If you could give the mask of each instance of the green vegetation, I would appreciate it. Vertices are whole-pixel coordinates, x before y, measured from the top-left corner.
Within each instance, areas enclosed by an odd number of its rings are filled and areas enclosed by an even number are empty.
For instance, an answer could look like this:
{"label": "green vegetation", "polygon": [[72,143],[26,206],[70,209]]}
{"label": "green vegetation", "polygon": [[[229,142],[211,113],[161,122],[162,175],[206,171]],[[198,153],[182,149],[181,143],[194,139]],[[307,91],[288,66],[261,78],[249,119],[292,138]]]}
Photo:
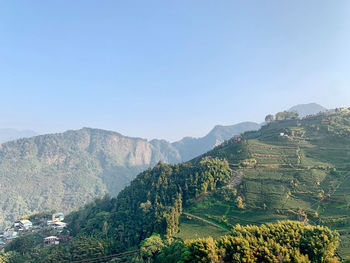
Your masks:
{"label": "green vegetation", "polygon": [[67,261],[76,259],[80,254],[86,258],[93,257],[74,248],[77,242],[80,248],[95,246],[101,255],[123,251],[138,245],[143,240],[155,232],[170,237],[178,232],[179,217],[182,212],[182,205],[192,198],[197,198],[225,185],[231,176],[231,169],[226,161],[207,157],[196,164],[186,163],[175,165],[171,165],[159,163],[154,169],[149,169],[142,173],[114,199],[107,196],[102,199],[96,199],[94,203],[86,205],[84,209],[72,213],[67,217],[73,236],[77,236],[68,244],[64,244],[51,249],[43,249],[40,255],[33,261],[40,262],[61,262],[58,258],[63,256]]}
{"label": "green vegetation", "polygon": [[[184,255],[183,263],[190,259],[195,262],[202,257],[212,260],[196,262],[220,262],[227,255],[232,259],[244,258],[249,262],[336,262],[334,255],[338,242],[337,234],[333,230],[339,230],[341,243],[338,252],[342,258],[349,254],[350,204],[350,196],[348,192],[350,185],[350,114],[343,111],[332,113],[325,113],[301,119],[295,118],[270,122],[258,131],[244,133],[240,138],[236,137],[218,146],[211,151],[189,162],[173,165],[160,163],[153,168],[143,172],[115,198],[106,197],[102,199],[97,199],[80,210],[70,214],[67,218],[71,232],[74,238],[71,242],[41,252],[40,257],[45,262],[58,262],[53,259],[48,260],[53,254],[66,254],[69,261],[76,256],[71,243],[77,238],[96,239],[104,249],[98,250],[101,256],[139,248],[142,241],[146,251],[134,260],[164,260],[162,262],[176,262],[174,258]],[[174,237],[188,238],[197,236],[206,238],[193,241],[170,241]],[[302,223],[288,222],[275,223],[282,220],[297,220]],[[220,237],[232,228],[233,232],[228,236]],[[147,251],[145,244],[150,244],[153,250]],[[207,224],[201,229],[197,224]],[[241,227],[237,225],[262,225]]]}
{"label": "green vegetation", "polygon": [[205,158],[196,165],[190,163],[186,163],[177,165],[171,165],[159,163],[155,168],[147,170],[140,175],[114,199],[95,200],[97,203],[86,206],[84,210],[72,213],[68,219],[73,232],[73,234],[80,233],[87,235],[94,233],[101,235],[105,226],[105,232],[108,237],[113,237],[114,241],[113,246],[118,251],[137,245],[144,239],[155,232],[169,236],[171,236],[178,232],[179,217],[182,212],[182,206],[186,201],[204,194],[224,185],[231,176],[231,171],[227,162],[211,158]]}
{"label": "green vegetation", "polygon": [[[1,231],[6,226],[25,215],[52,209],[68,212],[89,202],[98,196],[102,196],[107,192],[118,192],[138,173],[148,167],[152,163],[138,160],[133,155],[132,150],[138,151],[146,142],[139,139],[131,139],[112,132],[89,129],[83,129],[78,131],[70,131],[60,134],[44,135],[10,142],[0,145],[0,227]],[[153,152],[149,151],[146,155]]]}
{"label": "green vegetation", "polygon": [[247,226],[245,227],[238,225],[233,229],[230,235],[226,235],[215,240],[211,237],[184,241],[184,243],[180,242],[174,242],[167,246],[158,246],[158,253],[150,255],[148,258],[155,262],[206,262],[210,263],[221,262],[304,262],[338,262],[335,253],[338,243],[338,234],[330,230],[326,227],[314,226],[307,226],[299,222],[284,221],[274,224],[264,224],[260,226]]}
{"label": "green vegetation", "polygon": [[227,126],[217,126],[207,136],[198,139],[186,138],[178,142],[172,143],[162,140],[153,140],[149,142],[143,139],[126,137],[118,133],[95,129],[84,128],[76,131],[68,131],[64,133],[39,136],[10,142],[0,145],[0,231],[20,217],[40,211],[55,209],[67,213],[82,206],[97,197],[101,197],[106,193],[116,196],[138,174],[148,168],[157,164],[159,160],[169,163],[178,163],[182,161],[191,159],[213,148],[216,144],[244,131],[258,129],[259,125],[255,123],[242,123],[237,125]]}
{"label": "green vegetation", "polygon": [[210,237],[217,238],[229,232],[229,230],[226,230],[213,224],[209,224],[204,221],[194,218],[186,216],[181,216],[180,219],[179,229],[178,233],[176,233],[175,237],[183,240],[197,238],[205,238]]}

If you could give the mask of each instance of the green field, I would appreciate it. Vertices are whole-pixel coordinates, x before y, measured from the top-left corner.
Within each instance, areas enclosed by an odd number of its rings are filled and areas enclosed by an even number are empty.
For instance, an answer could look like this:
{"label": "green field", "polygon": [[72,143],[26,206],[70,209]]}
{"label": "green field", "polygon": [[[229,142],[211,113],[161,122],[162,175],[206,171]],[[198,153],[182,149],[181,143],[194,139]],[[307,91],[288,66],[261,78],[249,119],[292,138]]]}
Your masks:
{"label": "green field", "polygon": [[205,238],[211,236],[214,238],[216,238],[229,233],[228,229],[227,231],[226,231],[218,227],[213,226],[196,219],[189,219],[185,216],[181,216],[180,219],[180,224],[179,231],[175,236],[175,237],[183,239],[183,240],[197,238]]}

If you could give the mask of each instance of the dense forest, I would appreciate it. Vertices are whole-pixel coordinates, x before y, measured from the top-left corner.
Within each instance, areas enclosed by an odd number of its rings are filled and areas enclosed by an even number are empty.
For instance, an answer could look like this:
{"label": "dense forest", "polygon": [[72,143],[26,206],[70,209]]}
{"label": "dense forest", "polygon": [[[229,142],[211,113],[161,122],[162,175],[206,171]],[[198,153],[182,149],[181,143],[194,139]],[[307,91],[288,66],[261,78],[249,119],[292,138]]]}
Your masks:
{"label": "dense forest", "polygon": [[[338,244],[338,234],[330,230],[326,227],[314,226],[308,226],[300,222],[286,221],[281,221],[274,224],[264,224],[260,226],[242,226],[238,225],[232,229],[231,233],[215,240],[211,237],[183,241],[174,241],[169,244],[163,243],[158,241],[158,243],[152,242],[158,236],[152,236],[145,240],[141,249],[141,256],[144,261],[164,263],[169,262],[206,262],[210,263],[219,262],[245,262],[249,263],[260,262],[338,262],[335,252]],[[149,244],[157,244],[157,251],[154,246],[146,246]]]}

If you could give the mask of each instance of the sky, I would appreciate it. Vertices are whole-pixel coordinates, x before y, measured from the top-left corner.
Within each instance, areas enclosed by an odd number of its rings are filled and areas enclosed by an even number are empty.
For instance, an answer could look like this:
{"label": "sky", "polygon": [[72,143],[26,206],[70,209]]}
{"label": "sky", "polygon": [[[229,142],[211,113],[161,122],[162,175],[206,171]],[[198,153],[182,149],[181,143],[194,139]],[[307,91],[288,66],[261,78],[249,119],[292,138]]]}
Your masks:
{"label": "sky", "polygon": [[50,133],[85,127],[99,128],[117,131],[125,135],[150,139],[156,138],[174,141],[186,136],[200,137],[206,135],[216,124],[229,125],[244,121],[261,122],[268,113],[275,113],[301,103],[316,102],[328,108],[350,106],[350,1],[296,0],[291,1],[257,0],[242,1],[230,0],[211,1],[203,0],[146,0],[119,1],[115,0],[33,0],[29,1],[13,0],[0,0],[0,128],[31,129],[41,133]]}

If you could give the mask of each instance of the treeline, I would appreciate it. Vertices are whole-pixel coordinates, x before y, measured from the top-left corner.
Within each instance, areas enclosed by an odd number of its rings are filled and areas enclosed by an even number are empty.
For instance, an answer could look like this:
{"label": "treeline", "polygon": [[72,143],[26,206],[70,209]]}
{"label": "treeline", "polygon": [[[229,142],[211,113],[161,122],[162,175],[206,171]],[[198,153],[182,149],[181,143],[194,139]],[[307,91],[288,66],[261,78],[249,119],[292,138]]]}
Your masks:
{"label": "treeline", "polygon": [[282,112],[278,112],[275,116],[271,114],[267,115],[265,118],[265,122],[279,121],[284,120],[297,119],[299,115],[298,114],[296,111],[284,111]]}
{"label": "treeline", "polygon": [[230,235],[223,236],[216,240],[212,238],[206,238],[184,241],[175,241],[168,244],[155,235],[145,240],[141,249],[140,262],[171,263],[179,262],[186,263],[200,263],[239,262],[253,263],[258,262],[297,262],[301,263],[312,262],[321,262],[325,263],[338,262],[335,252],[339,241],[338,233],[333,231],[326,227],[305,225],[303,223],[291,221],[281,221],[274,224],[270,223],[259,226],[244,226],[237,225],[232,231]]}

